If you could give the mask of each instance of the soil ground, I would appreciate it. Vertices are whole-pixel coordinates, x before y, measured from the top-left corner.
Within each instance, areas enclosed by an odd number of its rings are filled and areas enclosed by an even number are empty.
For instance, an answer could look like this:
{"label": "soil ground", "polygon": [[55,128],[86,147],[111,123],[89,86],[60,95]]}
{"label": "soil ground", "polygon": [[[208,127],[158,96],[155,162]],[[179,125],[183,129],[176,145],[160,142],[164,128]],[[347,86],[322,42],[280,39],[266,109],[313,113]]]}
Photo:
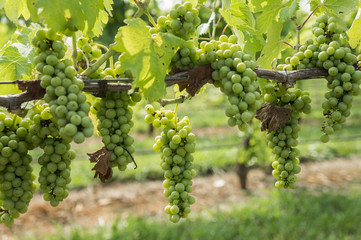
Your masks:
{"label": "soil ground", "polygon": [[[97,226],[110,223],[117,218],[131,215],[146,216],[161,216],[166,217],[163,210],[167,203],[166,199],[163,195],[162,181],[154,181],[123,183],[117,182],[110,184],[99,184],[85,188],[72,190],[68,198],[61,203],[58,207],[54,208],[44,201],[40,193],[36,194],[30,204],[28,212],[16,220],[14,225],[10,229],[0,224],[0,239],[8,239],[15,235],[42,235],[56,232],[58,224],[67,229],[76,226],[92,229]],[[248,191],[241,191],[239,181],[235,172],[222,173],[210,176],[194,178],[193,193],[197,199],[196,203],[192,206],[193,213],[209,209],[222,209],[233,204],[241,204],[251,196],[257,195],[259,196],[266,195],[264,190],[273,188],[274,177],[257,168],[249,171],[248,180]],[[352,159],[337,159],[329,161],[301,164],[302,171],[299,175],[298,185],[313,189],[322,186],[333,188],[342,188],[352,184],[361,187],[361,157]]]}

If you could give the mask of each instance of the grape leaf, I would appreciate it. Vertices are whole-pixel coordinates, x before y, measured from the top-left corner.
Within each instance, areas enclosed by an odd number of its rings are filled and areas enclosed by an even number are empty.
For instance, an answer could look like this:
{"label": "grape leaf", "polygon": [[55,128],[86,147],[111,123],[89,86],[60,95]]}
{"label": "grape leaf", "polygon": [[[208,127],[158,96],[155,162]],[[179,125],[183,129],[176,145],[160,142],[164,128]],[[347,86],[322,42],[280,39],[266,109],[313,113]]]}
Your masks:
{"label": "grape leaf", "polygon": [[255,24],[255,20],[253,15],[248,6],[243,2],[239,0],[232,2],[228,11],[221,9],[220,8],[220,12],[225,19],[226,22],[231,26],[245,26],[250,27],[249,31],[250,30],[254,31]]}
{"label": "grape leaf", "polygon": [[[265,45],[263,49],[262,50],[261,54],[257,61],[257,64],[260,68],[269,69],[271,68],[271,64],[274,58],[277,58],[282,49],[281,36],[282,27],[282,23],[274,21],[273,20],[267,31],[267,40]],[[259,83],[260,83],[262,89],[266,81],[264,79],[260,79]]]}
{"label": "grape leaf", "polygon": [[46,0],[38,0],[35,5],[40,11],[39,18],[43,18],[48,27],[53,29],[59,32],[64,32],[67,26],[68,22],[78,29],[82,31],[87,35],[91,37],[94,36],[98,36],[101,32],[102,24],[108,22],[108,14],[110,14],[112,0],[107,0],[104,4],[104,0],[54,0],[50,1]]}
{"label": "grape leaf", "polygon": [[265,131],[267,128],[270,133],[277,130],[285,124],[290,119],[291,109],[283,107],[278,106],[274,103],[270,103],[267,102],[263,103],[261,108],[256,112],[256,118],[260,120],[262,122],[261,131]]}
{"label": "grape leaf", "polygon": [[360,42],[361,36],[361,10],[359,9],[356,17],[350,28],[347,32],[347,33],[349,37],[349,43],[352,48],[355,48],[358,44]]}
{"label": "grape leaf", "polygon": [[27,5],[27,1],[21,0],[0,0],[0,9],[3,8],[4,8],[6,16],[13,22],[16,23],[18,23],[18,18],[22,15],[26,20],[29,19],[30,15],[30,13]]}
{"label": "grape leaf", "polygon": [[88,156],[91,163],[96,163],[92,169],[95,173],[94,178],[100,177],[99,178],[104,184],[105,180],[111,180],[113,173],[111,164],[110,159],[112,152],[106,149],[106,147],[104,147],[93,153],[87,153]]}
{"label": "grape leaf", "polygon": [[298,9],[299,9],[299,0],[293,0],[290,6],[287,6],[282,9],[281,8],[280,15],[280,20],[282,21],[286,21],[293,17]]}
{"label": "grape leaf", "polygon": [[[10,81],[20,79],[24,75],[31,75],[33,67],[31,60],[33,59],[35,50],[31,47],[29,41],[35,33],[35,31],[31,29],[24,27],[19,27],[19,29],[12,35],[11,39],[0,51],[0,81]],[[5,86],[1,86],[0,90],[0,94],[12,94],[20,92],[15,85],[7,85]]]}
{"label": "grape leaf", "polygon": [[113,49],[122,53],[120,59],[122,70],[130,70],[135,78],[133,83],[133,87],[139,87],[140,92],[143,92],[146,98],[150,100],[155,100],[164,96],[166,92],[166,88],[164,79],[168,71],[168,68],[172,58],[184,41],[181,39],[171,34],[150,34],[145,22],[140,19],[124,20],[129,25],[122,27],[120,27],[115,38],[116,43]]}
{"label": "grape leaf", "polygon": [[261,13],[257,16],[256,29],[258,29],[262,32],[266,32],[272,20],[277,20],[277,18],[281,9],[285,7],[284,6],[282,2],[282,0],[274,0],[270,1],[260,0],[252,0],[251,3],[254,7],[255,13]]}
{"label": "grape leaf", "polygon": [[222,6],[225,10],[229,10],[231,4],[231,0],[222,0]]}
{"label": "grape leaf", "polygon": [[211,81],[212,81],[212,74],[213,70],[210,64],[206,65],[203,65],[193,69],[188,70],[188,75],[189,75],[188,79],[182,81],[178,83],[179,87],[179,92],[181,92],[185,89],[191,96],[195,96],[196,93],[207,83]]}
{"label": "grape leaf", "polygon": [[[32,69],[32,65],[28,57],[29,53],[26,49],[26,47],[20,43],[14,43],[14,44],[6,47],[6,48],[0,56],[0,81],[10,81],[20,79],[23,74],[27,74],[31,73]],[[15,93],[19,92],[15,86],[9,87],[3,93],[4,88],[1,86],[0,94],[9,94]]]}
{"label": "grape leaf", "polygon": [[315,9],[321,2],[320,0],[308,0],[308,4],[310,5],[311,11]]}
{"label": "grape leaf", "polygon": [[277,57],[281,49],[282,43],[281,44],[281,39],[282,23],[274,21],[273,20],[267,31],[267,38],[266,43],[262,51],[260,56],[257,61],[257,65],[261,68],[270,69],[271,67],[271,63],[274,58]]}
{"label": "grape leaf", "polygon": [[207,33],[209,29],[211,23],[215,17],[215,13],[213,11],[207,23],[200,24],[197,29],[197,36],[200,36]]}
{"label": "grape leaf", "polygon": [[249,8],[241,1],[236,1],[231,4],[229,11],[226,11],[222,9],[219,10],[225,20],[231,27],[234,33],[238,36],[239,40],[244,47],[244,51],[250,54],[254,57],[256,53],[262,50],[264,42],[263,36],[262,36],[261,32],[255,29],[255,20]]}
{"label": "grape leaf", "polygon": [[322,3],[324,7],[333,11],[336,13],[340,13],[341,12],[345,14],[346,14],[350,13],[356,9],[357,9],[359,2],[358,0],[341,0],[343,1],[335,0],[326,0]]}

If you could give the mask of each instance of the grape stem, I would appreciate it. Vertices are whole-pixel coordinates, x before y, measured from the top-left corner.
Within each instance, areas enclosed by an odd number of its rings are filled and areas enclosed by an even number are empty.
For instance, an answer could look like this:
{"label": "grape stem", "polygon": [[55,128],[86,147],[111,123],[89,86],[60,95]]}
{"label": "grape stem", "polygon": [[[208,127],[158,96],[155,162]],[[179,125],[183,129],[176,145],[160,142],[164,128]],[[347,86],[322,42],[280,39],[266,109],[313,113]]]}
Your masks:
{"label": "grape stem", "polygon": [[[93,45],[97,46],[104,49],[105,51],[109,51],[109,49],[104,45],[97,43],[93,43]],[[114,64],[113,57],[112,55],[109,59],[110,68],[113,70],[114,70]]]}
{"label": "grape stem", "polygon": [[142,16],[145,11],[146,13],[149,4],[150,2],[150,0],[146,0],[142,1],[138,0],[134,0],[134,3],[137,5],[138,9],[138,10],[133,17],[134,18],[138,18]]}
{"label": "grape stem", "polygon": [[73,49],[72,56],[74,67],[77,71],[78,70],[77,63],[77,42],[75,34],[75,32],[73,32],[72,35],[72,47]]}
{"label": "grape stem", "polygon": [[320,4],[318,4],[315,8],[309,15],[306,20],[305,20],[301,26],[298,26],[299,30],[301,30],[310,18],[315,12],[322,4],[321,2]]}
{"label": "grape stem", "polygon": [[222,36],[224,34],[229,25],[230,24],[226,24],[226,25],[223,30],[222,32]]}
{"label": "grape stem", "polygon": [[300,27],[297,22],[297,17],[295,14],[291,19],[294,23],[296,27],[296,29],[297,43],[294,47],[293,45],[293,49],[299,50],[298,49],[300,46],[300,29],[301,31]]}
{"label": "grape stem", "polygon": [[177,128],[177,121],[178,123],[177,118],[177,112],[179,103],[177,103],[175,107],[174,114],[175,116],[174,120],[175,118],[175,124]]}
{"label": "grape stem", "polygon": [[137,169],[137,162],[136,164],[135,160],[132,155],[125,147],[121,146],[130,156],[132,160],[135,165],[135,168],[133,169]]}
{"label": "grape stem", "polygon": [[112,56],[117,52],[111,47],[115,44],[111,44],[109,47],[109,50],[98,59],[95,63],[90,65],[86,70],[81,73],[81,75],[86,76],[88,76],[93,73],[105,62]]}
{"label": "grape stem", "polygon": [[145,13],[147,16],[149,20],[150,21],[154,28],[158,29],[158,27],[152,16],[150,14],[148,10],[146,10]]}
{"label": "grape stem", "polygon": [[280,41],[283,43],[289,46],[294,49],[295,49],[295,46],[294,46],[289,43],[285,41]]}
{"label": "grape stem", "polygon": [[163,107],[167,105],[173,104],[177,104],[185,102],[186,100],[191,98],[191,95],[187,94],[183,94],[181,95],[177,98],[173,99],[160,99],[156,101],[161,104],[162,108]]}
{"label": "grape stem", "polygon": [[202,4],[198,3],[197,4],[197,5],[209,11],[210,12],[212,12],[212,9],[209,8]]}
{"label": "grape stem", "polygon": [[[212,35],[212,39],[215,39],[216,27],[217,27],[216,22],[215,16],[213,19],[213,26]],[[215,13],[216,8],[217,4],[217,0],[214,0],[214,3],[212,11],[213,12]]]}

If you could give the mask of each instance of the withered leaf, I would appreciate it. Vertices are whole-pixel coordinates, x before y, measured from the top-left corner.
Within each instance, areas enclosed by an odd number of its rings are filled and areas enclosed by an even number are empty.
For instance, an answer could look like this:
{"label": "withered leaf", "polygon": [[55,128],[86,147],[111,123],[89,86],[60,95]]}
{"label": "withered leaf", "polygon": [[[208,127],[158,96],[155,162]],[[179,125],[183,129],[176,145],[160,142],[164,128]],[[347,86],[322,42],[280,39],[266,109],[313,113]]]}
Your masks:
{"label": "withered leaf", "polygon": [[104,184],[105,180],[111,180],[113,173],[111,164],[110,159],[112,152],[108,150],[104,147],[92,153],[86,153],[89,157],[90,162],[94,163],[95,161],[96,165],[91,169],[95,171],[94,179],[95,178],[99,177],[99,178]]}
{"label": "withered leaf", "polygon": [[270,133],[277,130],[282,126],[290,119],[291,109],[277,106],[275,103],[263,103],[261,108],[256,112],[256,118],[262,121],[261,130],[262,131],[266,131],[264,130],[268,129]]}
{"label": "withered leaf", "polygon": [[85,60],[81,60],[77,62],[77,67],[83,69],[84,69],[88,66],[87,65]]}
{"label": "withered leaf", "polygon": [[192,96],[193,96],[198,92],[200,88],[208,82],[212,81],[212,72],[213,70],[210,64],[200,66],[196,68],[188,70],[188,75],[189,75],[187,80],[184,80],[178,83],[179,87],[179,90],[182,91],[185,89]]}
{"label": "withered leaf", "polygon": [[31,96],[35,99],[38,99],[44,96],[45,92],[45,88],[44,90],[40,85],[40,80],[28,81],[18,80],[17,83],[19,90],[20,90]]}

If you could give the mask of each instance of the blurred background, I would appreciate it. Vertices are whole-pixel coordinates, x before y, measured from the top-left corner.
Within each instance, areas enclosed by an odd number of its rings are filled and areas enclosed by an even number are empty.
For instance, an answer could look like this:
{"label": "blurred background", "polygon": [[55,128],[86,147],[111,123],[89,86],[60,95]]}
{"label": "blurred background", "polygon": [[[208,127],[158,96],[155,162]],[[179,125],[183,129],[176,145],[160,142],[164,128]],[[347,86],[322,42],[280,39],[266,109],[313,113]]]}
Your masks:
{"label": "blurred background", "polygon": [[[70,195],[55,209],[42,199],[42,195],[38,192],[30,204],[28,212],[15,220],[15,225],[9,228],[0,224],[0,239],[171,239],[356,239],[361,239],[361,98],[355,97],[352,113],[342,130],[338,131],[326,145],[319,141],[323,119],[321,106],[326,88],[326,79],[298,81],[298,87],[309,91],[313,100],[311,113],[301,119],[301,131],[299,135],[299,148],[301,152],[301,171],[297,182],[298,188],[294,190],[275,190],[271,166],[274,157],[266,144],[266,133],[259,131],[260,122],[255,120],[247,133],[242,133],[236,128],[229,127],[224,111],[228,103],[226,97],[217,89],[210,85],[206,86],[203,92],[178,107],[179,117],[189,116],[197,141],[194,166],[198,174],[194,180],[193,194],[197,199],[188,218],[177,224],[170,223],[164,209],[168,201],[163,195],[163,172],[159,165],[161,155],[152,150],[154,139],[160,132],[149,127],[144,121],[146,100],[136,105],[134,111],[134,126],[132,133],[135,139],[134,145],[136,149],[134,156],[138,169],[131,164],[125,172],[114,171],[113,181],[104,184],[93,178],[94,174],[91,170],[93,166],[88,159],[86,153],[95,151],[103,146],[100,137],[94,137],[79,145],[74,144],[73,148],[77,153],[77,157],[72,164],[72,181]],[[127,1],[116,0],[114,4],[113,17],[105,28],[104,33],[97,42],[107,45],[112,42],[119,26],[123,25],[123,19],[131,18],[137,9]],[[154,0],[150,4],[151,13],[154,18],[167,12],[178,1]],[[0,11],[1,16],[0,29],[0,45],[5,45],[15,28]],[[200,9],[202,22],[207,22],[211,14],[209,10],[213,5],[213,1],[206,1]],[[284,28],[285,35],[294,30],[294,25],[290,21]],[[219,36],[226,24],[221,20],[217,30]],[[32,151],[35,160],[42,154],[38,149]],[[312,20],[303,31],[302,36],[310,36],[307,32]],[[35,174],[39,172],[39,166],[33,162]],[[300,19],[307,17],[306,13],[300,13]],[[170,98],[174,89],[168,89]],[[225,34],[232,34],[228,28]]]}

